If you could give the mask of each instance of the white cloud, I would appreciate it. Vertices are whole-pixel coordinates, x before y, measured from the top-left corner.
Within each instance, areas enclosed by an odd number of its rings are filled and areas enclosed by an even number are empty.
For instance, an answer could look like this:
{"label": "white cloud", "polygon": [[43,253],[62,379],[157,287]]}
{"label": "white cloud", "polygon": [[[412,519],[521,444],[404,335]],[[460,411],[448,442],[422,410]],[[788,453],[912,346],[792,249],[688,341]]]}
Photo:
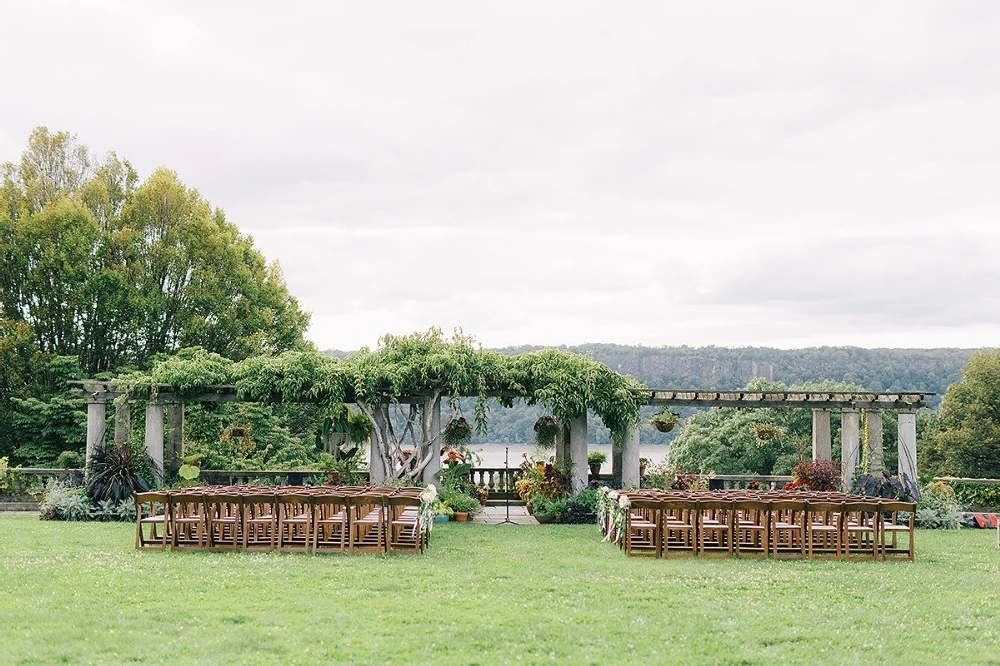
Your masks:
{"label": "white cloud", "polygon": [[114,149],[146,174],[160,164],[174,169],[254,237],[267,256],[280,261],[292,290],[314,315],[310,336],[323,348],[373,344],[381,333],[459,325],[488,344],[614,342],[646,344],[980,346],[1000,340],[997,261],[1000,163],[1000,49],[994,30],[1000,11],[993,3],[541,3],[308,3],[183,2],[145,6],[111,1],[11,3],[0,9],[0,56],[8,64],[0,113],[0,160],[14,159],[37,124],[75,132],[98,153]]}

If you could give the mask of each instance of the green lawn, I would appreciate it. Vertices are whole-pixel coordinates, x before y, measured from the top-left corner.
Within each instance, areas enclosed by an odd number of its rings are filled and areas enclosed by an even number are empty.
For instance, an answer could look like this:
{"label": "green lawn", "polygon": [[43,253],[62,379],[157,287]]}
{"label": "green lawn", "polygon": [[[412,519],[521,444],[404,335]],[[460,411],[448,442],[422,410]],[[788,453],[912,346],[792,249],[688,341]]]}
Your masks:
{"label": "green lawn", "polygon": [[521,663],[626,664],[704,663],[737,664],[804,663],[1000,664],[1000,554],[992,531],[919,532],[916,563],[843,563],[808,561],[652,560],[625,557],[615,546],[601,542],[595,526],[499,526],[446,524],[435,529],[430,550],[424,557],[328,556],[135,552],[130,524],[40,522],[32,516],[0,516],[0,662],[17,664],[158,662],[169,663],[432,663],[487,664]]}

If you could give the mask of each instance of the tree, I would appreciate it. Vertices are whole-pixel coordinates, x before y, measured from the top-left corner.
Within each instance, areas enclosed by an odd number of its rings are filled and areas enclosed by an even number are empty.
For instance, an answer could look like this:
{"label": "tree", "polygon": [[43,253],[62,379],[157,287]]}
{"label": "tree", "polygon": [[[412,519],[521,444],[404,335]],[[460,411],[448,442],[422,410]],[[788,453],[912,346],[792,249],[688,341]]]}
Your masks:
{"label": "tree", "polygon": [[[65,383],[57,387],[40,380],[47,362],[73,356],[85,376],[113,375],[128,369],[149,367],[154,358],[193,345],[235,360],[310,346],[302,338],[310,318],[289,293],[278,264],[266,262],[251,240],[195,190],[183,184],[174,172],[160,168],[141,183],[133,166],[113,153],[98,161],[67,132],[50,133],[45,127],[34,130],[20,161],[0,164],[0,353],[23,352],[27,333],[31,353],[41,355],[26,373],[16,364],[0,378],[0,455],[22,451],[21,460],[43,463],[46,452],[56,451],[59,432],[45,434],[33,426],[64,412]],[[82,447],[76,437],[64,437],[66,448]],[[26,439],[15,442],[10,434],[16,430]]]}
{"label": "tree", "polygon": [[184,185],[173,171],[158,169],[141,185],[133,167],[112,153],[95,167],[86,148],[77,144],[74,136],[40,128],[33,132],[19,165],[6,163],[0,197],[0,317],[25,322],[33,330],[38,348],[42,353],[78,356],[85,373],[92,375],[122,367],[147,365],[152,356],[195,345],[234,359],[302,347],[309,317],[289,293],[277,264],[268,264],[245,235],[195,190]]}
{"label": "tree", "polygon": [[[700,473],[711,471],[721,474],[756,474],[760,475],[789,474],[795,462],[811,457],[811,438],[812,418],[810,409],[757,408],[753,409],[714,408],[691,416],[680,434],[671,446],[668,459],[671,465]],[[833,382],[812,383],[786,388],[784,384],[757,379],[746,385],[749,391],[783,391],[824,392],[861,390],[856,386]],[[831,423],[832,437],[836,438],[840,426],[834,418]],[[838,454],[835,446],[834,457]]]}
{"label": "tree", "polygon": [[978,352],[971,357],[963,371],[963,377],[948,388],[942,401],[938,429],[929,436],[927,443],[929,461],[937,466],[936,472],[962,477],[983,478],[1000,478],[1000,350]]}

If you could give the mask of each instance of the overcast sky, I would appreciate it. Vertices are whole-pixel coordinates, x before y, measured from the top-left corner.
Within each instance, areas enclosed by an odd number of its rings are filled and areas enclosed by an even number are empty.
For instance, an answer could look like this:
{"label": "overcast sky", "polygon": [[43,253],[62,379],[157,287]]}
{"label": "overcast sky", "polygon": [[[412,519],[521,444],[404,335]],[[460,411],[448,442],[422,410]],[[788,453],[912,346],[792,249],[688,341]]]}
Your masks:
{"label": "overcast sky", "polygon": [[173,169],[251,235],[268,259],[279,261],[292,292],[313,316],[309,337],[323,349],[374,345],[381,334],[460,326],[489,346],[599,342],[653,345],[997,346],[1000,325],[1000,2],[548,2],[510,2],[48,2],[25,0],[0,6],[0,161],[17,160],[33,127],[72,131],[98,155],[112,150],[133,162],[144,179],[158,165]]}

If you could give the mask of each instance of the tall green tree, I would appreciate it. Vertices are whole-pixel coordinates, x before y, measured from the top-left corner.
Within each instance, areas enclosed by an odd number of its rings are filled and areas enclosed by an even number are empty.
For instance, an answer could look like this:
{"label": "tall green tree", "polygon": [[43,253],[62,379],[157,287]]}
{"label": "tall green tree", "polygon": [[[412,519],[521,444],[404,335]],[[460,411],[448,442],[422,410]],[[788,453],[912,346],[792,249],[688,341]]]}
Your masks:
{"label": "tall green tree", "polygon": [[963,371],[963,377],[948,388],[942,401],[937,431],[928,436],[925,449],[927,461],[936,467],[935,472],[962,477],[985,478],[1000,478],[1000,350],[978,352],[971,357]]}
{"label": "tall green tree", "polygon": [[[268,263],[251,240],[194,189],[184,184],[173,171],[158,169],[142,182],[131,164],[112,153],[97,161],[73,134],[40,128],[33,131],[20,160],[0,164],[0,355],[12,365],[0,369],[0,455],[14,454],[16,459],[38,463],[63,448],[82,446],[70,433],[75,427],[65,395],[65,376],[54,386],[48,369],[71,357],[80,366],[77,375],[93,376],[149,366],[154,358],[193,345],[232,359],[310,347],[302,338],[310,318],[289,293],[277,263]],[[24,370],[23,355],[39,355]],[[42,433],[42,423],[57,424]]]}
{"label": "tall green tree", "polygon": [[39,351],[49,354],[77,356],[85,373],[94,374],[126,366],[144,366],[152,356],[195,345],[234,359],[301,347],[309,318],[289,293],[277,264],[268,264],[249,238],[174,172],[159,168],[142,184],[131,165],[112,154],[97,165],[71,134],[38,128],[33,134],[19,164],[4,164],[0,212],[0,317],[26,323],[33,330]]}

